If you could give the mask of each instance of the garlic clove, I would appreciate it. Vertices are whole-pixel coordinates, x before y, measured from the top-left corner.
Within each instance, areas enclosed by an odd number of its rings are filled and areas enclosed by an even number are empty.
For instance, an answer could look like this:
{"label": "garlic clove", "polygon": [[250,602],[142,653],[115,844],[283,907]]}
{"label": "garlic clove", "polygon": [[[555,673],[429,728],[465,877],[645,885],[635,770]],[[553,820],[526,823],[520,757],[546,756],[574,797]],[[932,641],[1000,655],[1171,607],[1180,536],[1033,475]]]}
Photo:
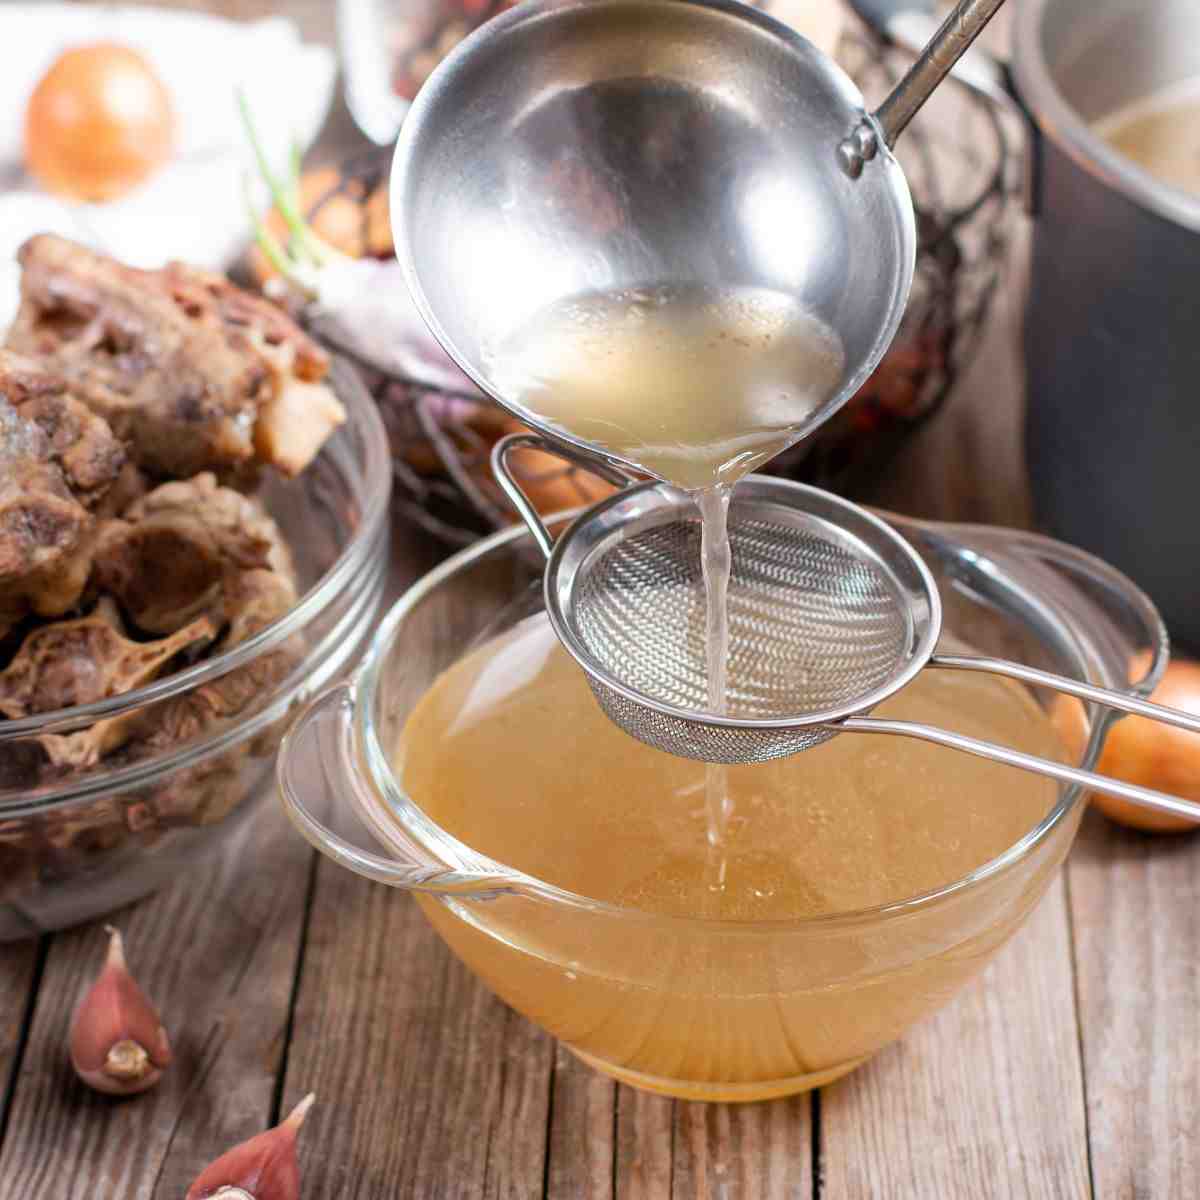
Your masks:
{"label": "garlic clove", "polygon": [[125,959],[122,937],[116,928],[106,927],[110,939],[106,960],[101,973],[76,1010],[70,1034],[70,1058],[75,1071],[86,1084],[96,1090],[112,1095],[130,1095],[145,1091],[156,1084],[171,1060],[168,1036],[154,1007],[132,978]]}
{"label": "garlic clove", "polygon": [[301,1100],[281,1124],[238,1145],[223,1155],[202,1172],[188,1191],[185,1200],[300,1200],[300,1179],[296,1151],[296,1135],[315,1100],[313,1093]]}

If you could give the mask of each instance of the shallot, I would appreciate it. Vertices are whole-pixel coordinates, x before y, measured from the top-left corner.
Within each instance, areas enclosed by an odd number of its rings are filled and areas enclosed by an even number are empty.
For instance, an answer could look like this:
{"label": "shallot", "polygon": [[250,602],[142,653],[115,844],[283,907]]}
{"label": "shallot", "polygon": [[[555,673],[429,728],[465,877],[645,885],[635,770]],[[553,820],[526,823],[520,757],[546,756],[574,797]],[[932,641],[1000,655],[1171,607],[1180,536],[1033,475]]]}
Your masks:
{"label": "shallot", "polygon": [[106,960],[101,973],[76,1010],[70,1036],[70,1057],[75,1071],[87,1086],[111,1095],[132,1095],[154,1087],[171,1060],[169,1039],[156,1010],[133,979],[126,962],[121,934],[114,927],[106,927],[110,939]]}
{"label": "shallot", "polygon": [[187,1192],[185,1200],[298,1200],[300,1193],[300,1178],[296,1152],[296,1136],[315,1100],[315,1094],[309,1094],[301,1100],[281,1124],[238,1145],[221,1156],[202,1172]]}
{"label": "shallot", "polygon": [[[1189,800],[1200,801],[1200,735],[1145,718],[1129,716],[1118,721],[1109,732],[1097,769],[1104,774],[1167,792]],[[1194,820],[1141,807],[1097,791],[1092,798],[1097,807],[1117,823],[1153,832],[1182,832],[1197,827]],[[1200,715],[1200,663],[1176,659],[1170,663],[1151,698],[1155,702]],[[1147,656],[1138,656],[1130,675],[1136,678],[1143,674],[1148,664]]]}

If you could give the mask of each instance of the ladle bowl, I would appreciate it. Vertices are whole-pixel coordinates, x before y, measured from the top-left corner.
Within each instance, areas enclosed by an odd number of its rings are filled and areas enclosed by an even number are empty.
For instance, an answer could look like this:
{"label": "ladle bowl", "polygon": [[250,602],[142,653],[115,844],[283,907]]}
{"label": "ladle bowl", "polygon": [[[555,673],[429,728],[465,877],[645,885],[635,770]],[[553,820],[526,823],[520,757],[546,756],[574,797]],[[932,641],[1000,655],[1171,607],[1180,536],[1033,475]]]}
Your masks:
{"label": "ladle bowl", "polygon": [[[488,351],[552,304],[585,292],[616,292],[661,285],[769,289],[793,298],[832,327],[842,340],[846,362],[840,386],[792,431],[798,440],[849,400],[879,362],[900,323],[912,280],[916,239],[912,203],[903,173],[887,146],[895,136],[868,117],[862,96],[845,72],[798,34],[760,11],[726,0],[529,0],[478,29],[437,67],[406,117],[394,160],[391,203],[397,251],[418,306],[441,343],[475,383],[524,421],[575,445],[583,444],[505,395],[491,374]],[[855,131],[867,132],[870,157],[848,169],[844,144]]]}

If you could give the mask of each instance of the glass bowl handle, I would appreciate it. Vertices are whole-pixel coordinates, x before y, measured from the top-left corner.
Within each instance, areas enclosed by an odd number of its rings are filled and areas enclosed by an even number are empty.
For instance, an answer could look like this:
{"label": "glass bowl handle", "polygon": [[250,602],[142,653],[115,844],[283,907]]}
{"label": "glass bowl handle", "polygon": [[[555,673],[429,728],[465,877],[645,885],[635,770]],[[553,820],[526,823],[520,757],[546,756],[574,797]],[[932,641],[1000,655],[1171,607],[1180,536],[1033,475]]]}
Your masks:
{"label": "glass bowl handle", "polygon": [[[403,833],[398,822],[380,823],[382,799],[362,772],[356,745],[354,714],[357,700],[354,684],[343,682],[318,695],[298,717],[280,747],[277,772],[283,807],[296,829],[314,848],[341,865],[369,879],[406,890],[477,899],[526,890],[521,880],[501,874],[458,871],[431,855]],[[345,825],[355,818],[353,838],[331,828],[335,817]],[[391,855],[381,854],[370,845],[384,846]]]}

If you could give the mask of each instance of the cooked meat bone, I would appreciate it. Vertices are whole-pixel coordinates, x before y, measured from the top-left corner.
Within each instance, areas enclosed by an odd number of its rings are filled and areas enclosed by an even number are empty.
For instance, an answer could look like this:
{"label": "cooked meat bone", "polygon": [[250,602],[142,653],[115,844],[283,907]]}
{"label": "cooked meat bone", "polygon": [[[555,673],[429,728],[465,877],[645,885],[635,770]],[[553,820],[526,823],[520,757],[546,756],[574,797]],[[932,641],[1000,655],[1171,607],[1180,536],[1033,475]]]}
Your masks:
{"label": "cooked meat bone", "polygon": [[52,458],[47,440],[39,427],[22,417],[16,409],[0,398],[0,586],[8,593],[19,590],[23,594],[34,576],[77,545],[88,523],[88,513],[70,491],[59,465]]}
{"label": "cooked meat bone", "polygon": [[[239,290],[222,278],[175,263],[159,271],[135,270],[60,237],[40,234],[21,247],[22,303],[8,341],[13,349],[44,356],[69,379],[81,398],[133,446],[136,462],[154,474],[187,478],[200,470],[238,468],[258,458],[291,475],[303,469],[345,414],[328,389],[321,387],[321,403],[280,405],[292,386],[314,385],[327,371],[327,356],[288,318],[268,303]],[[304,436],[283,437],[277,427],[281,418],[304,425]]]}
{"label": "cooked meat bone", "polygon": [[[213,640],[217,627],[205,616],[169,637],[149,644],[130,641],[122,633],[119,616],[111,602],[102,601],[93,614],[80,620],[58,622],[41,627],[28,636],[10,666],[0,676],[0,714],[14,718],[90,703],[128,692],[154,680],[172,659],[187,649]],[[101,720],[87,728],[70,734],[45,734],[37,737],[53,768],[89,768],[128,740],[148,717],[137,710]]]}
{"label": "cooked meat bone", "polygon": [[21,356],[0,350],[0,638],[31,609],[46,617],[60,616],[78,603],[87,581],[94,522],[88,510],[101,504],[125,465],[125,451],[106,424],[71,396],[60,378]]}
{"label": "cooked meat bone", "polygon": [[39,428],[44,436],[47,456],[58,465],[73,495],[86,507],[91,508],[103,498],[125,465],[126,451],[107,424],[71,395],[65,380],[39,363],[12,352],[0,349],[0,394],[23,418]]}
{"label": "cooked meat bone", "polygon": [[[165,705],[153,730],[145,738],[144,749],[156,751],[203,734],[221,720],[240,715],[261,695],[269,695],[300,659],[304,643],[293,637],[275,650],[213,680]],[[285,615],[295,604],[295,592],[288,580],[271,570],[259,569],[239,573],[226,589],[224,609],[227,630],[216,650],[229,651]]]}
{"label": "cooked meat bone", "polygon": [[213,639],[218,631],[209,617],[200,618],[166,639],[153,642],[134,642],[125,637],[114,606],[102,601],[94,613],[84,618],[51,623],[34,630],[25,639],[9,667],[0,673],[0,712],[12,719],[86,704],[122,694],[153,680],[166,663],[187,648]]}
{"label": "cooked meat bone", "polygon": [[174,632],[202,612],[217,612],[223,603],[221,590],[233,587],[239,573],[268,566],[291,579],[291,557],[276,525],[255,501],[219,484],[211,473],[201,473],[192,480],[166,483],[130,505],[122,520],[107,523],[94,554],[94,577],[98,586],[118,599],[129,618],[142,631],[161,634]]}

